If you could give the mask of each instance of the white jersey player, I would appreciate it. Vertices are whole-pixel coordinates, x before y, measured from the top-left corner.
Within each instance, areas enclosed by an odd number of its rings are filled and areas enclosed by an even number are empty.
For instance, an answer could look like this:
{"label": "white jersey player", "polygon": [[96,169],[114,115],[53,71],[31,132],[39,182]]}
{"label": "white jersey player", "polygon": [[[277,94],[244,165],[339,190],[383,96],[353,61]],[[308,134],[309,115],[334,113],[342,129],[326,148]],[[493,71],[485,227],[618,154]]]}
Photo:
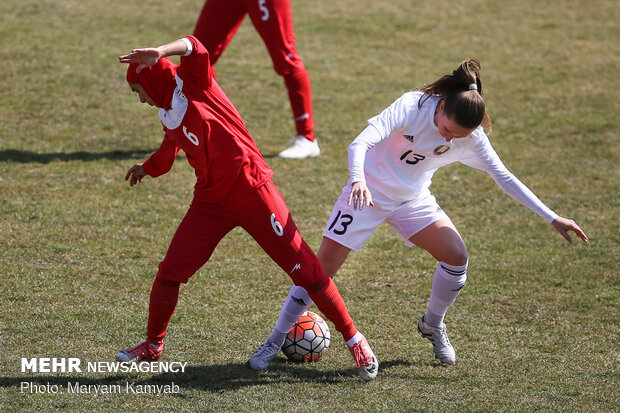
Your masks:
{"label": "white jersey player", "polygon": [[[464,242],[452,222],[439,206],[429,189],[433,175],[438,168],[456,161],[487,172],[504,192],[552,224],[570,242],[569,230],[573,231],[585,242],[588,236],[573,221],[559,216],[543,203],[505,167],[491,145],[483,127],[490,129],[490,120],[486,114],[479,74],[480,66],[475,59],[464,61],[452,74],[403,95],[381,113],[369,120],[366,128],[348,148],[349,179],[334,207],[326,227],[318,255],[327,274],[333,276],[345,261],[351,250],[359,251],[378,225],[386,221],[411,246],[416,245],[428,251],[438,262],[427,310],[418,323],[420,333],[432,342],[435,356],[449,365],[456,361],[455,351],[448,338],[443,320],[448,308],[453,304],[467,279],[468,255]],[[277,353],[264,351],[270,342],[273,349],[281,344],[292,325],[312,302],[303,288],[292,286],[273,333],[249,361],[254,369],[265,369]]]}

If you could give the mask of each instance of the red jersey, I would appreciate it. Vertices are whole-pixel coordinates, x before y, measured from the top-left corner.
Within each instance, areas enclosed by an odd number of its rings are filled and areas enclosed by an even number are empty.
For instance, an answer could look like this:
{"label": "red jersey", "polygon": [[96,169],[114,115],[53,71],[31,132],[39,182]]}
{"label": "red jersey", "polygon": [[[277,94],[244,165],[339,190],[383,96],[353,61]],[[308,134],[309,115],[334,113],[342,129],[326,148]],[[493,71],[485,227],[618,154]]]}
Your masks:
{"label": "red jersey", "polygon": [[199,201],[222,205],[261,186],[273,176],[273,172],[265,162],[236,109],[212,76],[212,70],[207,50],[194,36],[187,36],[193,50],[186,56],[182,56],[175,75],[176,87],[172,99],[171,107],[167,110],[161,109],[159,115],[164,126],[165,136],[160,148],[143,164],[145,172],[154,178],[169,171],[180,148],[184,151],[190,164],[194,168],[197,179],[194,195]]}

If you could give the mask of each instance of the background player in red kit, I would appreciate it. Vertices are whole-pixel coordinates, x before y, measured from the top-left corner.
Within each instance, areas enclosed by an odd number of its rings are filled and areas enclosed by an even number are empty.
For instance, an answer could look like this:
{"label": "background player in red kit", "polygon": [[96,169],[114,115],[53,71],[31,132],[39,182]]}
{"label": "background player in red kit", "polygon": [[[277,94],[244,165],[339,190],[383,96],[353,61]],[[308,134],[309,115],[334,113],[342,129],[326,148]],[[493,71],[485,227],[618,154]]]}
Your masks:
{"label": "background player in red kit", "polygon": [[[159,115],[166,134],[159,149],[144,164],[137,164],[130,168],[125,177],[133,187],[147,175],[157,177],[169,171],[180,148],[184,151],[197,177],[192,203],[174,236],[164,259],[161,263],[151,291],[146,341],[134,347],[123,350],[116,355],[119,361],[157,360],[161,356],[167,327],[177,303],[180,283],[186,283],[193,274],[207,262],[219,241],[236,226],[244,228],[282,269],[287,272],[296,285],[304,287],[322,312],[343,336],[355,359],[360,376],[366,380],[374,379],[378,370],[378,362],[364,336],[357,330],[335,285],[325,273],[315,254],[303,240],[280,193],[272,182],[273,173],[262,157],[236,110],[212,76],[212,69],[207,50],[195,37],[189,36],[155,48],[135,49],[129,54],[119,57],[120,62],[128,63],[127,80],[132,90],[138,93],[141,101],[160,108]],[[178,67],[166,57],[172,55],[182,55]],[[267,346],[264,351],[278,351]]]}
{"label": "background player in red kit", "polygon": [[267,47],[277,74],[283,77],[287,88],[296,128],[297,136],[291,140],[292,145],[278,155],[283,158],[303,158],[317,156],[321,153],[314,135],[314,123],[312,109],[311,84],[308,74],[301,58],[296,50],[290,0],[206,0],[195,27],[194,36],[200,40],[209,52],[211,64],[215,64],[236,33],[247,13],[254,26]]}

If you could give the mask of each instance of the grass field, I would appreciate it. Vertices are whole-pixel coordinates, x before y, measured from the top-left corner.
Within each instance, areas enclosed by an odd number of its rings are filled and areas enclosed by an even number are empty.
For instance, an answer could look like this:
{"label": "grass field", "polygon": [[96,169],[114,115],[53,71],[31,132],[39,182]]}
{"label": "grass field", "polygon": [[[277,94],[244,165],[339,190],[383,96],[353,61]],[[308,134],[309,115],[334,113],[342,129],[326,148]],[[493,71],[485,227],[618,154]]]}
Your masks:
{"label": "grass field", "polygon": [[[220,245],[212,258],[182,290],[162,360],[189,363],[184,374],[102,373],[46,374],[20,372],[23,357],[74,357],[86,361],[112,361],[118,350],[143,340],[149,292],[158,264],[192,197],[193,172],[182,156],[168,174],[130,189],[122,178],[129,167],[146,159],[163,138],[155,109],[140,105],[125,83],[125,69],[116,58],[134,47],[153,46],[191,33],[203,1],[3,0],[0,4],[0,55],[3,65],[0,92],[0,411],[138,411],[277,412],[618,411],[620,407],[620,264],[620,115],[620,5],[614,0],[479,0],[442,2],[346,0],[292,1],[297,43],[312,80],[316,131],[323,153],[317,158],[296,162],[275,157],[294,133],[285,89],[253,27],[246,21],[217,65],[218,80],[237,107],[265,157],[305,239],[315,249],[332,206],[347,178],[346,147],[367,121],[405,91],[449,73],[466,57],[481,60],[486,103],[494,125],[491,142],[508,167],[557,213],[575,220],[588,234],[591,242],[568,244],[546,222],[502,193],[487,175],[457,164],[438,171],[431,188],[460,231],[470,251],[469,281],[446,320],[459,362],[446,368],[436,363],[429,343],[418,336],[414,326],[427,305],[435,261],[422,250],[406,248],[393,231],[382,225],[359,254],[353,254],[335,279],[359,328],[367,335],[382,365],[378,378],[369,384],[358,378],[343,340],[335,336],[330,350],[317,365],[293,365],[280,356],[268,372],[256,373],[244,363],[270,331],[291,282],[244,232],[235,229]],[[98,384],[177,384],[181,391],[173,395],[32,393],[20,390],[22,381],[37,385]]]}

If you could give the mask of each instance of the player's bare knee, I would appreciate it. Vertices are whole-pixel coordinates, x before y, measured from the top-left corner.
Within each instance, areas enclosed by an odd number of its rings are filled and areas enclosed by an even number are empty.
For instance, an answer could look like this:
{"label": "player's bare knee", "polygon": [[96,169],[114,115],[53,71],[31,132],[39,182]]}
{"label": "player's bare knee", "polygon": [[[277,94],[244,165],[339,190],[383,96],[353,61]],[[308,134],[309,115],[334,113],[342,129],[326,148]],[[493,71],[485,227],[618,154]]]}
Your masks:
{"label": "player's bare knee", "polygon": [[458,265],[458,266],[467,264],[468,260],[468,254],[467,250],[464,246],[461,248],[457,248],[453,249],[447,253],[445,258],[441,261],[445,262],[451,265]]}

